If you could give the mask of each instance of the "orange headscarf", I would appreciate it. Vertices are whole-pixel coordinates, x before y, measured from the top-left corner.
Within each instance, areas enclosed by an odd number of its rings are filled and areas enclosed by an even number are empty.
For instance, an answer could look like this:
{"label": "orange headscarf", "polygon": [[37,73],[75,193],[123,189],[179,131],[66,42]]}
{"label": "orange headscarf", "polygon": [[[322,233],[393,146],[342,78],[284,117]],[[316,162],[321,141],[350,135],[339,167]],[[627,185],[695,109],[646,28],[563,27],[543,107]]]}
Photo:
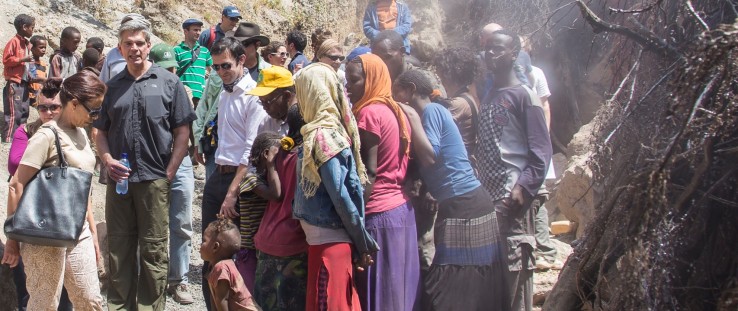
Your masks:
{"label": "orange headscarf", "polygon": [[388,70],[384,62],[377,55],[371,54],[359,55],[361,61],[365,78],[365,91],[363,96],[358,102],[353,104],[352,113],[356,116],[360,110],[372,103],[380,103],[384,104],[391,109],[397,118],[400,131],[402,146],[406,155],[410,153],[410,134],[408,128],[408,123],[405,115],[398,103],[393,100],[392,95],[392,81]]}

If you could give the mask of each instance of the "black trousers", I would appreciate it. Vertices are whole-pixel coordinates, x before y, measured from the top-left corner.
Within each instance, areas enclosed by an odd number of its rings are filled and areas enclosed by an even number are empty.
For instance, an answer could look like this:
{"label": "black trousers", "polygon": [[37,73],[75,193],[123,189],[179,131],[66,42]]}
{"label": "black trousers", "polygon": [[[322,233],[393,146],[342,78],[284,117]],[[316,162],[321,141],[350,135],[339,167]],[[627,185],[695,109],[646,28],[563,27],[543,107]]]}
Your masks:
{"label": "black trousers", "polygon": [[2,142],[11,142],[16,129],[28,119],[29,113],[29,88],[28,84],[24,82],[18,83],[8,81],[3,89],[3,107],[4,117],[1,132],[2,130]]}

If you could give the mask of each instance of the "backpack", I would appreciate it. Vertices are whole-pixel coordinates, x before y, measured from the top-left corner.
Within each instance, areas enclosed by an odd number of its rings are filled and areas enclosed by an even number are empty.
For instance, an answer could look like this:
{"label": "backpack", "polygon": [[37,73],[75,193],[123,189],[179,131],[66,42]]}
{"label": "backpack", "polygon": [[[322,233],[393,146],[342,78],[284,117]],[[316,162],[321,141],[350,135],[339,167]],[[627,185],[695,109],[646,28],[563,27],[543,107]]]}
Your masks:
{"label": "backpack", "polygon": [[210,50],[215,40],[216,34],[215,30],[215,26],[212,26],[210,29],[210,35],[208,40],[206,46]]}

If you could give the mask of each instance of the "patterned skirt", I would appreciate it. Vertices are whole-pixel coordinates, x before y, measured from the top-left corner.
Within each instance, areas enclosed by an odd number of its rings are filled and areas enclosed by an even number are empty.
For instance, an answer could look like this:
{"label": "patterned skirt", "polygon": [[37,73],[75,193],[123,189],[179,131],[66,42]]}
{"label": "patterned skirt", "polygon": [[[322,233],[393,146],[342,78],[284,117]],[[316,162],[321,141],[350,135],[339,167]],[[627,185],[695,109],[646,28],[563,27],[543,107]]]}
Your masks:
{"label": "patterned skirt", "polygon": [[[482,186],[473,191],[441,202],[434,230],[434,238],[436,249],[434,260],[424,281],[423,310],[501,310],[506,306],[505,271],[505,262],[503,258],[503,246],[492,199]],[[467,297],[467,299],[458,299],[458,297]]]}
{"label": "patterned skirt", "polygon": [[305,311],[308,266],[307,268],[308,257],[306,253],[288,257],[278,257],[259,252],[257,256],[256,283],[254,294],[254,298],[259,306],[265,311]]}

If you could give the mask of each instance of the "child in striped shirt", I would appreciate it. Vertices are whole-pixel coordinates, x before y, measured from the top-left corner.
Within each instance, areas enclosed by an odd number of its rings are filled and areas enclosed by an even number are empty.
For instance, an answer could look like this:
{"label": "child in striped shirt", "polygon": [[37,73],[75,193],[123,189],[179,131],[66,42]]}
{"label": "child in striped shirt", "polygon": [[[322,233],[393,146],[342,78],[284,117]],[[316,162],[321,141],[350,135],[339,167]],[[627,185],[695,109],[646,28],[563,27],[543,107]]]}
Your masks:
{"label": "child in striped shirt", "polygon": [[256,136],[251,150],[249,170],[240,184],[239,195],[239,229],[241,236],[241,248],[236,255],[236,265],[245,282],[248,289],[253,293],[256,267],[256,251],[254,245],[253,238],[259,228],[268,200],[278,200],[281,196],[281,186],[274,162],[274,158],[279,149],[281,136],[274,132],[263,132]]}

